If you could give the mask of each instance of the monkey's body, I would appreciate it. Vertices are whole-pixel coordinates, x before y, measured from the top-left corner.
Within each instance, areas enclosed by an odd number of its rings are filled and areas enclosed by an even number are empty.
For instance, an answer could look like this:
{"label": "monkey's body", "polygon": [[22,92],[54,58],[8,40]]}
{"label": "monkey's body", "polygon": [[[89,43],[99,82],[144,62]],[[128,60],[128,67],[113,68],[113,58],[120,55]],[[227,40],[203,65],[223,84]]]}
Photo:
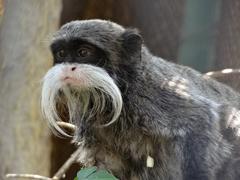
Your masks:
{"label": "monkey's body", "polygon": [[[92,20],[90,21],[69,23],[60,30],[60,34],[67,32],[68,38],[75,37],[77,30],[80,38],[104,50],[109,61],[107,66],[102,67],[116,83],[121,93],[123,106],[117,120],[105,127],[98,126],[109,121],[108,112],[113,112],[110,104],[103,106],[111,110],[102,112],[92,112],[90,106],[81,106],[81,102],[77,103],[74,101],[74,112],[69,105],[70,119],[78,128],[75,137],[76,141],[80,142],[83,152],[79,158],[82,163],[87,166],[95,165],[110,170],[114,175],[123,180],[235,180],[240,179],[240,111],[240,95],[230,88],[187,67],[170,63],[152,55],[148,51],[141,43],[135,31],[128,31],[109,22]],[[94,114],[85,119],[81,118],[81,111],[75,108],[88,107],[87,113]],[[147,167],[146,161],[149,156],[154,159],[154,167]],[[73,64],[74,70],[79,67],[79,71],[85,66]],[[114,100],[114,96],[110,97],[108,101]],[[88,72],[83,77],[89,78]],[[71,86],[64,84],[65,88]],[[45,76],[47,81],[49,76]]]}

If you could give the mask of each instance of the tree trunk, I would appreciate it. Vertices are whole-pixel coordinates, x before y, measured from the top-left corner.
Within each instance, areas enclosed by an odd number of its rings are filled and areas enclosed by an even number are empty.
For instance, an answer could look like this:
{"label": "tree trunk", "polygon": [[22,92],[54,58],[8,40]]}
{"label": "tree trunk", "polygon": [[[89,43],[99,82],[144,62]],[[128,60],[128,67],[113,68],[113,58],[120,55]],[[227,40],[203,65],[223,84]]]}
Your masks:
{"label": "tree trunk", "polygon": [[[222,0],[221,19],[221,21],[218,26],[219,26],[217,37],[216,46],[216,61],[215,66],[216,64],[215,70],[218,70],[226,68],[240,68],[240,20],[239,22],[240,16],[240,1],[238,0]],[[227,84],[231,86],[240,92],[240,84],[239,77],[240,79],[240,74],[232,74],[228,75],[223,76],[225,77],[218,78],[218,79]]]}
{"label": "tree trunk", "polygon": [[50,61],[51,57],[48,51],[48,39],[52,32],[56,31],[58,25],[61,7],[61,1],[57,0],[46,1],[32,0],[25,0],[23,1],[15,0],[4,1],[4,13],[0,27],[0,100],[0,179],[5,179],[4,176],[7,173],[34,173],[44,175],[49,175],[50,165],[51,146],[50,135],[46,122],[42,121],[40,110],[40,101],[41,79],[50,65]]}

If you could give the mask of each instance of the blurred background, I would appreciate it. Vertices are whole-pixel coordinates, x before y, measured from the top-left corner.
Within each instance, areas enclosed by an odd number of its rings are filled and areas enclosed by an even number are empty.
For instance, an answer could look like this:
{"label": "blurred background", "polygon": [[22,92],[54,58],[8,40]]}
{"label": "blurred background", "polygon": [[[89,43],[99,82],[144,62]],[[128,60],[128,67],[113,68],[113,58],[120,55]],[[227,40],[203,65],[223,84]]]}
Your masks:
{"label": "blurred background", "polygon": [[[48,48],[52,34],[64,23],[74,20],[97,18],[111,20],[125,26],[138,28],[144,38],[145,43],[152,53],[170,61],[190,66],[204,73],[209,71],[227,68],[240,68],[240,0],[234,0],[119,0],[14,0],[0,0],[0,179],[4,179],[4,173],[30,173],[48,176],[53,175],[74,150],[74,146],[70,144],[71,139],[61,139],[53,136],[41,116],[40,103],[41,79],[52,64],[52,58]],[[240,74],[229,74],[217,79],[240,91]],[[67,173],[66,179],[72,179],[80,167],[76,164]]]}

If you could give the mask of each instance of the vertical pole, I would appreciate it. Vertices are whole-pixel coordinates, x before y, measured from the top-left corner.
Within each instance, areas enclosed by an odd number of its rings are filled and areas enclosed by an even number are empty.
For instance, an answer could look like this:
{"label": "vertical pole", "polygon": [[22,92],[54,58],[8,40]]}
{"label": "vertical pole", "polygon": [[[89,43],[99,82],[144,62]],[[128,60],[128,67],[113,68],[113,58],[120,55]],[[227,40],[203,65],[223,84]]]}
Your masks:
{"label": "vertical pole", "polygon": [[185,65],[190,66],[200,71],[204,72],[208,70],[213,67],[215,56],[215,36],[218,19],[219,19],[220,11],[221,0],[186,0],[186,6],[184,22],[182,32],[182,41],[180,44],[178,56],[178,63]]}

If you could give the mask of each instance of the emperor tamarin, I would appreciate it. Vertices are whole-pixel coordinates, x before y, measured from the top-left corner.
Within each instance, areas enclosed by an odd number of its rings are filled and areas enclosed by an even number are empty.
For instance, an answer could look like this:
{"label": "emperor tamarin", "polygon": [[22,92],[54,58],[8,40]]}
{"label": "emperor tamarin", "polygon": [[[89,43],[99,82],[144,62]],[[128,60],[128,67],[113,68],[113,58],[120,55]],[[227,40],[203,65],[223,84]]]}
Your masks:
{"label": "emperor tamarin", "polygon": [[168,62],[151,54],[143,43],[142,38],[136,29],[129,29],[112,22],[103,20],[84,20],[71,22],[62,26],[60,30],[54,35],[51,48],[54,59],[54,66],[48,71],[43,80],[42,99],[42,109],[46,118],[55,131],[63,134],[67,134],[57,125],[56,121],[69,121],[77,127],[74,137],[74,141],[79,143],[82,148],[82,152],[79,159],[84,166],[94,166],[107,169],[120,179],[125,180],[233,180],[240,179],[240,95],[230,88],[190,68]]}

